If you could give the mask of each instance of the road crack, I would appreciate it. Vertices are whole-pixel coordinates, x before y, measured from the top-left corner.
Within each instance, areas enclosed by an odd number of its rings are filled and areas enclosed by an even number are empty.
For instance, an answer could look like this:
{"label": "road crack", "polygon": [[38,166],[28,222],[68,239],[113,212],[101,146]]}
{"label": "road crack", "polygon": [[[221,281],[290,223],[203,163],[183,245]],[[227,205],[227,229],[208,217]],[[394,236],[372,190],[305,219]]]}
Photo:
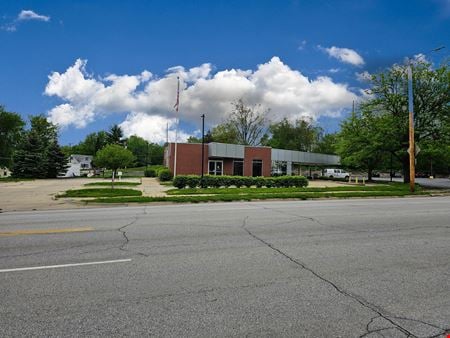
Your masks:
{"label": "road crack", "polygon": [[[342,295],[355,301],[364,307],[377,314],[377,316],[373,317],[366,326],[367,330],[361,337],[367,336],[376,331],[369,331],[371,323],[377,318],[382,318],[391,324],[393,326],[388,328],[383,328],[377,331],[378,332],[389,329],[396,329],[402,332],[407,337],[418,337],[397,322],[393,319],[401,320],[401,317],[390,316],[385,309],[384,310],[360,296],[351,293],[341,288],[337,284],[323,276],[302,262],[288,254],[262,238],[253,233],[247,226],[248,216],[246,216],[243,221],[241,227],[247,234],[264,245],[293,263],[299,267],[309,272],[314,276],[331,287]],[[441,331],[436,337],[447,332],[446,329],[425,322],[417,321],[435,328],[441,330]],[[416,321],[415,319],[403,318],[405,320]],[[431,338],[436,336],[430,336]]]}
{"label": "road crack", "polygon": [[129,252],[133,253],[140,256],[149,257],[149,255],[138,251],[129,250],[128,247],[129,242],[130,244],[130,240],[127,234],[127,228],[135,224],[141,217],[142,216],[148,215],[147,210],[148,207],[145,207],[142,214],[137,214],[135,215],[133,220],[130,222],[122,226],[117,229],[122,235],[124,240],[124,242],[118,249],[122,251]]}

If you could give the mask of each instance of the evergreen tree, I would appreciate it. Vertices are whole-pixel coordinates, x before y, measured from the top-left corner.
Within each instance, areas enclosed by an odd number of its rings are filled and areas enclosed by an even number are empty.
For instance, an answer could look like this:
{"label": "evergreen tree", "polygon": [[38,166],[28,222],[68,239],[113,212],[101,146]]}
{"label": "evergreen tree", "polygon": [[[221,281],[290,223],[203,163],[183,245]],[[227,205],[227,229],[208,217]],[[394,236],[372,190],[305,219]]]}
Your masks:
{"label": "evergreen tree", "polygon": [[18,149],[15,153],[13,159],[13,165],[12,169],[14,177],[29,178],[55,178],[66,171],[68,165],[67,160],[58,143],[57,136],[57,127],[51,123],[43,116],[35,116],[30,118],[31,124],[31,129],[26,134]]}
{"label": "evergreen tree", "polygon": [[107,133],[107,143],[110,144],[117,144],[122,145],[123,143],[123,132],[121,128],[121,127],[116,124],[114,125],[113,125]]}
{"label": "evergreen tree", "polygon": [[45,154],[45,148],[42,142],[36,133],[29,132],[23,141],[18,151],[16,151],[13,158],[12,175],[13,177],[24,178],[43,178],[47,177],[47,166],[48,164],[46,156],[42,156]]}
{"label": "evergreen tree", "polygon": [[47,178],[54,178],[65,173],[67,171],[68,165],[67,156],[62,152],[61,148],[57,142],[53,142],[48,148],[46,153],[47,155]]}

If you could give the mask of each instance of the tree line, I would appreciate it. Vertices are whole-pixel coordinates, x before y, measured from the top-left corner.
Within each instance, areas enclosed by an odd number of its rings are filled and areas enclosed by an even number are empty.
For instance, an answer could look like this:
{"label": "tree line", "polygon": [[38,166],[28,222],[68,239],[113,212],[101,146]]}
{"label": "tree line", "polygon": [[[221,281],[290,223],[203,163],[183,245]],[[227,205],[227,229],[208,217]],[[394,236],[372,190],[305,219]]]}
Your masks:
{"label": "tree line", "polygon": [[[151,143],[136,135],[124,139],[122,130],[118,125],[114,125],[107,131],[101,131],[87,135],[84,140],[75,145],[61,146],[58,141],[58,130],[57,126],[48,121],[45,116],[39,115],[29,117],[29,128],[25,129],[26,123],[18,113],[8,111],[0,105],[0,167],[10,168],[13,177],[22,178],[54,178],[67,172],[69,156],[75,154],[90,155],[95,156],[94,164],[100,167],[112,167],[106,164],[108,159],[113,159],[116,154],[124,159],[120,162],[127,165],[144,166],[151,164],[163,164],[164,147],[155,143]],[[106,149],[107,151],[99,152]]]}

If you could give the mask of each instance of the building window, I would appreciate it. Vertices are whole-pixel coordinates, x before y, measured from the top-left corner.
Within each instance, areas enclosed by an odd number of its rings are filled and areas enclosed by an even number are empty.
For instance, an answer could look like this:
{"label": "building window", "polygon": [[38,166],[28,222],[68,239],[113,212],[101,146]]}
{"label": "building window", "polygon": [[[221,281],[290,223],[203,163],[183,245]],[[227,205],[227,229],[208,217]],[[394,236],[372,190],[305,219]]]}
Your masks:
{"label": "building window", "polygon": [[236,176],[243,176],[243,166],[244,168],[243,160],[234,160],[233,163],[233,175]]}
{"label": "building window", "polygon": [[253,160],[252,165],[252,176],[255,177],[262,176],[262,160]]}
{"label": "building window", "polygon": [[209,163],[209,175],[223,175],[223,161],[221,160],[210,160]]}

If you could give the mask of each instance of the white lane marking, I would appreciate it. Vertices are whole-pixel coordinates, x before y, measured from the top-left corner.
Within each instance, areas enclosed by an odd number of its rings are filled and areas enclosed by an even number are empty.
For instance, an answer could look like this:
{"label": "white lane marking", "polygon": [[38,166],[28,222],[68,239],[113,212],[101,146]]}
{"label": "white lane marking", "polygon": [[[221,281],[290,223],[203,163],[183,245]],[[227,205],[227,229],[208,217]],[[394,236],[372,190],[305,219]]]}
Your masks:
{"label": "white lane marking", "polygon": [[91,262],[80,263],[66,264],[58,265],[42,266],[30,267],[18,268],[4,269],[0,269],[0,273],[4,272],[27,271],[32,270],[51,269],[69,267],[81,266],[92,265],[107,264],[116,263],[129,262],[133,260],[131,259],[122,259],[118,260],[103,261]]}

